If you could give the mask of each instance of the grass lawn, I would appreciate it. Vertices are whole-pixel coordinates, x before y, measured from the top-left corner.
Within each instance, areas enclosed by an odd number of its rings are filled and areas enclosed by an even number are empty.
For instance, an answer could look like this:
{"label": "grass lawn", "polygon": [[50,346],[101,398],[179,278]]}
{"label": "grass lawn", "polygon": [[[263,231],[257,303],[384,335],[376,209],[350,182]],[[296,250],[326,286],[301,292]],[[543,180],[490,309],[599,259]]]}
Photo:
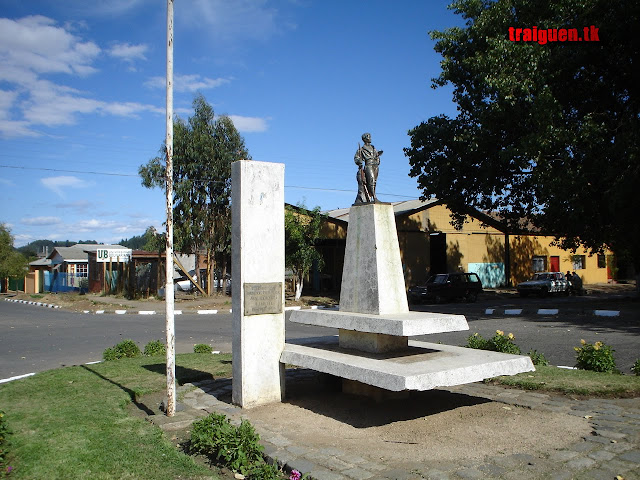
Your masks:
{"label": "grass lawn", "polygon": [[[28,378],[0,385],[0,409],[5,411],[8,425],[11,430],[8,464],[14,468],[9,478],[24,479],[79,479],[134,478],[156,479],[179,478],[213,478],[211,471],[177,450],[156,426],[140,418],[134,418],[127,413],[126,406],[138,396],[164,390],[166,386],[164,357],[142,357],[88,365],[69,367],[44,372]],[[222,376],[231,376],[231,355],[183,354],[176,357],[176,376],[179,384]]]}
{"label": "grass lawn", "polygon": [[[5,410],[7,423],[11,430],[8,464],[14,468],[9,478],[22,479],[111,479],[115,478],[174,479],[194,479],[215,478],[211,470],[195,462],[188,456],[178,451],[160,429],[141,418],[131,416],[126,409],[128,405],[143,395],[162,391],[166,388],[164,357],[142,357],[53,370],[20,380],[0,385],[0,410]],[[491,381],[519,388],[558,392],[568,394],[606,396],[640,396],[640,377],[561,369],[554,367],[537,367],[535,371]],[[183,354],[176,357],[178,384],[231,375],[231,355]]]}
{"label": "grass lawn", "polygon": [[640,397],[640,376],[634,376],[609,373],[599,373],[591,371],[563,369],[551,366],[536,366],[536,371],[523,373],[514,376],[500,377],[490,380],[490,382],[528,390],[535,390],[573,395],[619,397]]}

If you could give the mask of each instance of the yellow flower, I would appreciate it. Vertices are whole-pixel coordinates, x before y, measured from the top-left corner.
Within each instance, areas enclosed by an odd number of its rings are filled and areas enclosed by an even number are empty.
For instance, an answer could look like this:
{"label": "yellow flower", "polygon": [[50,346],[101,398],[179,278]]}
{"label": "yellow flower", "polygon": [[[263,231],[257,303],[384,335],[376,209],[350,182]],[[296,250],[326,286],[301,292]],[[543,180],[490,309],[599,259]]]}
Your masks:
{"label": "yellow flower", "polygon": [[583,339],[581,339],[580,343],[583,345],[587,344],[585,343],[587,342]]}
{"label": "yellow flower", "polygon": [[500,330],[496,330],[496,334],[497,334],[501,336],[505,335],[504,334],[504,332]]}
{"label": "yellow flower", "polygon": [[603,344],[602,342],[597,342],[594,344],[594,348],[595,350],[599,350]]}
{"label": "yellow flower", "polygon": [[581,350],[582,349],[578,347],[574,347],[574,349],[576,352],[580,352]]}
{"label": "yellow flower", "polygon": [[509,333],[508,336],[508,337],[510,340],[514,340],[515,338],[514,334],[513,333]]}

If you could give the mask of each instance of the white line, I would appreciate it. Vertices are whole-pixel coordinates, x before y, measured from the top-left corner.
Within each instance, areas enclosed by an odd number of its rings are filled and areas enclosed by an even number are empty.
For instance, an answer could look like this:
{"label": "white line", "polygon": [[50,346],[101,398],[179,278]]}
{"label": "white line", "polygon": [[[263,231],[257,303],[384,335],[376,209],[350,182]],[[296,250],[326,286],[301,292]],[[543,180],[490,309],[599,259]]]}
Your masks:
{"label": "white line", "polygon": [[199,310],[198,309],[197,314],[201,315],[202,314],[217,314],[218,312],[218,310]]}
{"label": "white line", "polygon": [[604,310],[595,310],[594,313],[596,316],[615,317],[620,315],[620,311]]}
{"label": "white line", "polygon": [[557,366],[557,368],[573,370],[577,370],[577,368],[576,367],[564,366]]}
{"label": "white line", "polygon": [[494,313],[495,309],[491,308],[487,308],[485,311],[485,314],[490,315]]}
{"label": "white line", "polygon": [[154,311],[138,311],[139,315],[154,315],[157,313]]}
{"label": "white line", "polygon": [[301,310],[301,306],[291,306],[289,307],[285,307],[285,311],[300,310]]}
{"label": "white line", "polygon": [[540,315],[556,315],[559,313],[559,309],[539,309],[537,313]]}
{"label": "white line", "polygon": [[522,309],[509,309],[504,311],[505,315],[519,315],[522,313]]}
{"label": "white line", "polygon": [[115,313],[120,315],[122,314],[126,314],[127,312],[127,310],[115,310]]}
{"label": "white line", "polygon": [[12,377],[5,379],[0,379],[0,384],[5,383],[16,380],[24,378],[35,375],[35,373],[30,373],[26,374]]}
{"label": "white line", "polygon": [[94,313],[98,314],[103,314],[106,312],[103,310],[99,310]]}
{"label": "white line", "polygon": [[88,362],[84,364],[89,365],[90,365],[102,363],[102,361],[91,361],[93,362]]}

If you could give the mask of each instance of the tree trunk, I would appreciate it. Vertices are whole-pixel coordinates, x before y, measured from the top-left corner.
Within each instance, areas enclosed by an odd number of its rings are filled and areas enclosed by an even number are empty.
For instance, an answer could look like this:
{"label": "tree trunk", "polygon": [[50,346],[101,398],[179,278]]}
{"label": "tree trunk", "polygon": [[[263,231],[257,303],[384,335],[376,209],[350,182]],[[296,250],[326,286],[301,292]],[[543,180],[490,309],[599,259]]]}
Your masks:
{"label": "tree trunk", "polygon": [[295,274],[295,301],[299,301],[302,293],[304,280],[303,274],[299,273]]}
{"label": "tree trunk", "polygon": [[226,273],[227,275],[227,258],[225,254],[222,259],[221,278],[222,276],[222,291],[223,295],[227,293],[227,289],[228,281]]}

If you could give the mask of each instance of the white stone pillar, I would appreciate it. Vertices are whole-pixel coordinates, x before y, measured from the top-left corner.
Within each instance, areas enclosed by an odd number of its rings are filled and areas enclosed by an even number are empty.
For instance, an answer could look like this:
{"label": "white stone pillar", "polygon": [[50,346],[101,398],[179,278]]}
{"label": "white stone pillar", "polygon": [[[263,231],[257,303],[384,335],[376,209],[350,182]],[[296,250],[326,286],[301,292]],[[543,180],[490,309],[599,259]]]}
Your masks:
{"label": "white stone pillar", "polygon": [[279,363],[285,340],[284,287],[285,256],[284,249],[284,164],[242,160],[232,164],[232,306],[233,328],[232,350],[233,362],[233,383],[232,402],[244,408],[281,401],[284,395],[284,364]]}

